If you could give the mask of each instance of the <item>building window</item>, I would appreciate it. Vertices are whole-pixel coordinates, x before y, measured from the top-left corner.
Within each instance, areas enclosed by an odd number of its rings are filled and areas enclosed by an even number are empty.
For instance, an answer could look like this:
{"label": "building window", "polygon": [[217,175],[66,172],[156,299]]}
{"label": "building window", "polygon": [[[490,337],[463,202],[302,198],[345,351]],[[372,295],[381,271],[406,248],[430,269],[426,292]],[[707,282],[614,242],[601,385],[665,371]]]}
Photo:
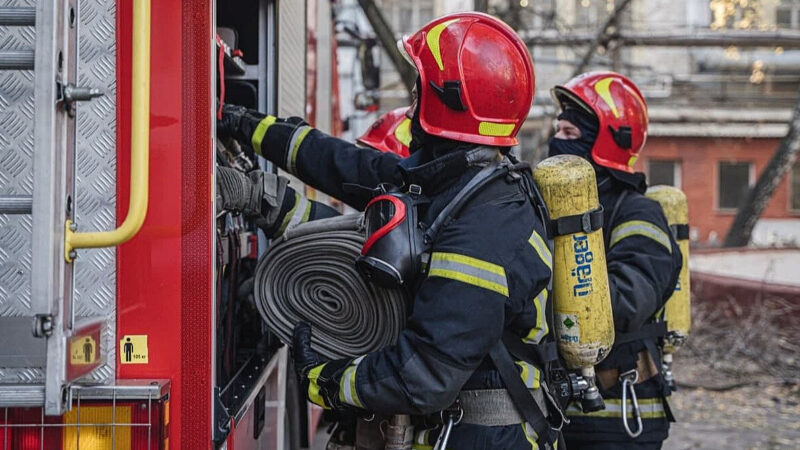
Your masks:
{"label": "building window", "polygon": [[779,5],[775,9],[775,22],[778,28],[790,28],[795,29],[800,28],[800,0],[781,0]]}
{"label": "building window", "polygon": [[658,160],[648,160],[648,171],[647,175],[648,179],[648,184],[652,186],[659,185],[667,185],[681,188],[681,166],[680,161]]}
{"label": "building window", "polygon": [[790,185],[790,210],[797,212],[800,212],[800,162],[796,162],[793,166],[791,174]]}
{"label": "building window", "polygon": [[718,178],[717,189],[718,209],[737,209],[747,194],[750,187],[753,181],[753,164],[746,162],[720,162],[718,166]]}

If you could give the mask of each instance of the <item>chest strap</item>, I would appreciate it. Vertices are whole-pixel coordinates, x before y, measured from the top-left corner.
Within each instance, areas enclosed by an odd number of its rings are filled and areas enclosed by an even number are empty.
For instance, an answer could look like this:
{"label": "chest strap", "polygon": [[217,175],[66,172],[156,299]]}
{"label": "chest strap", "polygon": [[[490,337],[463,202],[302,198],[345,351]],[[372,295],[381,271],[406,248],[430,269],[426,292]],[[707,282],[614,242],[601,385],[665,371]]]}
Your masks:
{"label": "chest strap", "polygon": [[551,220],[548,225],[548,234],[551,238],[581,232],[588,234],[603,227],[603,222],[604,210],[601,204],[598,208],[581,214],[566,216]]}

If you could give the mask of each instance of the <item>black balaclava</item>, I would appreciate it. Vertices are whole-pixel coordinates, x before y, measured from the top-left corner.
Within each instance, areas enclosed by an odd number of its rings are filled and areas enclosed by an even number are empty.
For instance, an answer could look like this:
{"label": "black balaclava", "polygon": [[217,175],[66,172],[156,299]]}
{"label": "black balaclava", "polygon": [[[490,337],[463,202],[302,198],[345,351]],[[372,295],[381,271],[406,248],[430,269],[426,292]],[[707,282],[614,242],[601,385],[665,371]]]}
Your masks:
{"label": "black balaclava", "polygon": [[549,142],[549,151],[548,156],[553,156],[567,154],[573,155],[581,157],[590,162],[595,171],[598,186],[603,186],[609,181],[609,170],[595,163],[591,155],[591,151],[599,132],[599,122],[596,116],[584,108],[570,101],[562,102],[563,110],[557,117],[558,120],[566,120],[575,125],[581,132],[581,137],[577,139],[564,139],[553,137]]}
{"label": "black balaclava", "polygon": [[611,169],[601,166],[594,161],[591,155],[591,151],[599,131],[599,122],[595,115],[573,102],[563,101],[563,112],[557,118],[561,120],[567,120],[581,130],[581,138],[569,140],[565,139],[552,138],[549,143],[549,156],[568,154],[579,156],[589,161],[595,170],[598,187],[601,191],[612,188],[609,181],[613,179],[629,186],[642,193],[647,189],[644,175],[640,173],[629,173]]}

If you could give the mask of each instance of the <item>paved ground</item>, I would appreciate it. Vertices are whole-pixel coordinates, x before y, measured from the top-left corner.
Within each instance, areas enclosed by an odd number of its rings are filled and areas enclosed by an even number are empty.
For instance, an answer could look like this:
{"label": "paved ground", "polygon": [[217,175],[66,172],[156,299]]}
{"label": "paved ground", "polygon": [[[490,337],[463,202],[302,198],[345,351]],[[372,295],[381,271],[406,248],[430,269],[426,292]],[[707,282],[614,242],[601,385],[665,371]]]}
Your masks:
{"label": "paved ground", "polygon": [[[669,438],[664,446],[664,450],[705,449],[800,449],[800,384],[783,384],[778,380],[765,375],[756,380],[749,377],[745,380],[728,378],[721,375],[707,365],[692,359],[682,358],[679,352],[676,356],[676,377],[679,383],[687,384],[695,387],[684,387],[674,394],[671,404],[679,422],[672,426]],[[695,386],[705,386],[724,390],[709,390]]]}

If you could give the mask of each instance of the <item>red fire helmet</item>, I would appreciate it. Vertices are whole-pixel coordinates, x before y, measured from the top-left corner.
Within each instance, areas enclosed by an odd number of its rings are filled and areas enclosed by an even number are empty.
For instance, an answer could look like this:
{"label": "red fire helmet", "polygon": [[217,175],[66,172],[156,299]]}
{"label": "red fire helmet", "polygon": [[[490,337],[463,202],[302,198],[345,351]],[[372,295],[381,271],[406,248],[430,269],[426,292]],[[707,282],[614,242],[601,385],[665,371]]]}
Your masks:
{"label": "red fire helmet", "polygon": [[640,91],[629,78],[614,72],[602,71],[581,74],[561,86],[554,87],[552,93],[554,100],[563,109],[563,101],[571,101],[591,111],[598,118],[599,126],[598,135],[591,150],[592,159],[599,165],[633,174],[633,166],[646,141],[648,125],[647,105]]}
{"label": "red fire helmet", "polygon": [[535,87],[533,63],[526,45],[510,27],[498,19],[482,13],[466,12],[443,16],[429,23],[412,35],[404,38],[398,45],[418,71],[421,83],[419,95],[421,127],[429,134],[455,140],[493,146],[512,146],[518,143],[516,135],[529,112]]}
{"label": "red fire helmet", "polygon": [[409,156],[409,146],[411,139],[411,134],[410,129],[411,121],[406,115],[407,107],[401,107],[385,113],[373,123],[365,133],[357,139],[357,142],[363,145],[371,147],[384,152],[392,152],[404,157]]}

